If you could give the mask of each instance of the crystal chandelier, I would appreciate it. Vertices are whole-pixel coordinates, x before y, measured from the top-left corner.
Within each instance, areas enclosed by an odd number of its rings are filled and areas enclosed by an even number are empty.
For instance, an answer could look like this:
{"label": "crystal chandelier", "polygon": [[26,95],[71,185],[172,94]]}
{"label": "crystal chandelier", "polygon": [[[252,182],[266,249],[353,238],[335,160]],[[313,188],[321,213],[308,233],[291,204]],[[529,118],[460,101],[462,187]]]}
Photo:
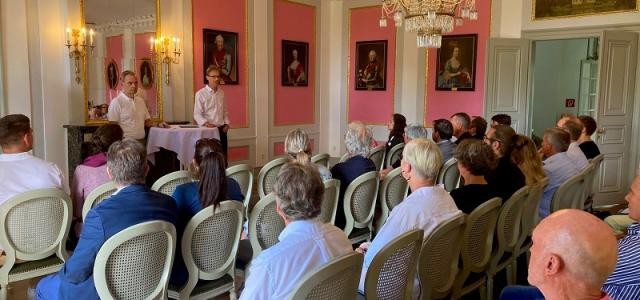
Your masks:
{"label": "crystal chandelier", "polygon": [[392,17],[396,27],[402,26],[404,20],[406,31],[417,33],[417,47],[440,48],[442,41],[442,35],[453,31],[454,27],[462,25],[464,19],[477,20],[478,14],[475,5],[475,0],[382,0],[382,15],[379,22],[380,27],[387,27],[387,17]]}

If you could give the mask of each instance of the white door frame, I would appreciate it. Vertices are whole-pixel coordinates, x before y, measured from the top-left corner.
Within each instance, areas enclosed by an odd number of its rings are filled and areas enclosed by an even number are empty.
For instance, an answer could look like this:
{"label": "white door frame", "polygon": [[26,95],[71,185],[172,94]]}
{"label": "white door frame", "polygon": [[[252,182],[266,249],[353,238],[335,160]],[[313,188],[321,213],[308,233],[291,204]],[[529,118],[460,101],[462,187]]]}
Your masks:
{"label": "white door frame", "polygon": [[[606,26],[581,29],[556,29],[528,31],[523,31],[521,38],[530,40],[531,45],[530,66],[531,73],[534,54],[533,42],[537,41],[567,39],[586,38],[597,37],[601,42],[604,30],[630,31],[640,33],[640,25],[632,26]],[[637,173],[640,175],[640,147],[633,147],[640,144],[640,121],[634,121],[632,127],[632,131],[629,152],[630,150],[629,162],[631,165],[627,173],[628,178],[632,179]],[[638,65],[636,69],[636,82],[634,94],[633,115],[633,120],[639,120],[640,116],[640,49],[638,52]],[[526,101],[529,108],[531,104],[533,89],[529,88]],[[529,76],[528,87],[532,87],[533,77]],[[598,63],[598,70],[601,70],[601,61],[599,58]],[[531,111],[530,109],[527,118],[531,121]],[[601,53],[601,48],[598,52]]]}

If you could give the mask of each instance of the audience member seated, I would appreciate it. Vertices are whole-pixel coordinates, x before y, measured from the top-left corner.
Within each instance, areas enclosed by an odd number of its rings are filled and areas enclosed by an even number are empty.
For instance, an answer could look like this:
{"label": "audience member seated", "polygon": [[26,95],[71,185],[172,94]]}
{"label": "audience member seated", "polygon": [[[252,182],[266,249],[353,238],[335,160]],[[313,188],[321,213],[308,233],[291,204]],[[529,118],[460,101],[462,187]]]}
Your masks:
{"label": "audience member seated", "polygon": [[528,272],[528,282],[534,286],[508,287],[503,290],[500,300],[553,299],[637,299],[637,297],[620,297],[624,294],[614,294],[609,292],[605,283],[604,290],[608,295],[602,292],[603,284],[616,265],[616,245],[615,238],[607,226],[602,221],[590,214],[581,210],[569,209],[556,212],[545,219],[536,227],[533,233],[529,267]]}
{"label": "audience member seated", "polygon": [[487,121],[483,118],[480,116],[473,116],[471,119],[470,127],[469,128],[469,132],[472,137],[479,140],[483,140],[486,132],[487,126]]}
{"label": "audience member seated", "polygon": [[[174,198],[178,211],[178,219],[176,227],[178,235],[178,240],[181,241],[183,231],[191,218],[204,208],[212,205],[216,208],[223,200],[234,200],[242,202],[244,198],[239,185],[234,179],[226,177],[226,173],[225,169],[226,163],[222,146],[220,142],[216,139],[205,139],[207,138],[196,141],[194,157],[192,161],[192,166],[198,178],[198,182],[190,182],[177,186],[172,196]],[[182,285],[188,280],[188,274],[182,258],[181,249],[179,244],[176,249],[176,254],[170,282],[177,285]]]}
{"label": "audience member seated", "polygon": [[[376,171],[376,167],[373,161],[367,157],[370,150],[372,139],[372,131],[360,122],[352,122],[349,127],[345,135],[345,147],[350,158],[343,162],[335,165],[331,168],[332,177],[341,181],[338,208],[343,207],[343,201],[344,193],[351,182],[359,176],[370,171]],[[338,209],[336,214],[335,225],[343,229],[346,221],[343,209]]]}
{"label": "audience member seated", "polygon": [[98,299],[93,278],[93,268],[97,253],[106,240],[115,234],[129,227],[146,221],[161,220],[175,224],[177,219],[177,209],[173,199],[166,195],[151,190],[144,185],[146,174],[148,170],[145,147],[137,141],[130,139],[114,142],[109,149],[107,157],[107,171],[111,179],[116,183],[118,190],[110,197],[89,211],[85,220],[79,242],[73,254],[66,262],[58,273],[41,279],[37,286],[37,299]]}
{"label": "audience member seated", "polygon": [[455,144],[459,144],[462,140],[473,137],[469,133],[469,126],[471,121],[469,115],[463,112],[459,112],[454,114],[450,117],[450,121],[453,127],[453,134],[456,138]]}
{"label": "audience member seated", "polygon": [[591,138],[597,128],[597,124],[595,120],[590,116],[583,115],[577,117],[583,125],[583,129],[580,136],[578,140],[579,147],[583,152],[587,159],[592,159],[600,154],[599,148],[595,142]]}
{"label": "audience member seated", "polygon": [[387,123],[387,128],[389,131],[389,135],[387,143],[385,145],[385,154],[388,155],[390,149],[399,144],[404,142],[404,132],[407,125],[405,115],[395,113],[392,117]]}
{"label": "audience member seated", "polygon": [[547,177],[549,178],[549,184],[545,187],[539,209],[539,215],[542,219],[550,214],[552,198],[559,186],[580,171],[568,156],[567,151],[570,141],[569,133],[559,128],[549,128],[544,131],[542,146],[540,150],[542,154],[543,162],[543,168]]}
{"label": "audience member seated", "polygon": [[311,166],[294,162],[286,164],[281,168],[274,186],[274,190],[276,198],[276,211],[284,220],[286,226],[279,236],[279,242],[273,246],[263,251],[251,264],[244,290],[241,295],[240,299],[287,299],[294,288],[304,276],[332,260],[353,251],[351,244],[343,231],[328,223],[321,222],[317,218],[321,210],[321,204],[324,187],[317,169]]}
{"label": "audience member seated", "polygon": [[[364,281],[368,268],[376,254],[392,240],[410,230],[419,229],[424,230],[424,237],[428,236],[438,225],[463,213],[456,206],[454,201],[451,197],[442,187],[434,185],[442,162],[442,157],[435,143],[426,139],[416,139],[409,142],[403,150],[403,158],[401,163],[402,175],[407,181],[412,193],[392,210],[389,217],[371,243],[363,243],[356,251],[366,254],[359,287],[360,291],[364,291]],[[419,292],[417,281],[413,292]]]}
{"label": "audience member seated", "polygon": [[432,139],[438,146],[441,152],[443,161],[444,163],[454,156],[453,155],[455,149],[458,144],[451,142],[454,130],[452,123],[448,120],[444,119],[438,119],[433,121],[433,126]]}
{"label": "audience member seated", "polygon": [[574,117],[562,117],[558,122],[557,127],[569,133],[569,137],[571,138],[571,142],[567,150],[567,154],[580,170],[584,169],[589,163],[586,157],[580,148],[578,141],[583,132],[584,127],[578,118]]}
{"label": "audience member seated", "polygon": [[581,149],[580,149],[578,141],[581,135],[583,130],[583,126],[577,118],[573,117],[563,117],[557,123],[558,127],[568,132],[570,135],[571,142],[567,150],[567,154],[571,160],[575,163],[579,170],[584,169],[588,164],[587,158]]}
{"label": "audience member seated", "polygon": [[485,138],[485,142],[492,148],[498,159],[498,164],[496,168],[485,177],[490,186],[497,191],[499,196],[503,199],[503,203],[507,201],[511,196],[514,193],[525,185],[525,177],[522,172],[512,160],[511,155],[513,143],[517,136],[514,130],[510,126],[504,125],[496,125],[489,129]]}
{"label": "audience member seated", "polygon": [[512,123],[510,115],[506,114],[496,114],[490,119],[492,120],[491,127],[493,127],[497,125],[502,125],[511,126],[511,122]]}
{"label": "audience member seated", "polygon": [[[288,155],[290,161],[296,161],[302,164],[310,164],[312,152],[310,141],[307,133],[301,129],[294,129],[287,134],[284,145],[285,151]],[[332,179],[332,173],[324,166],[316,164],[313,164],[318,170],[323,181]]]}
{"label": "audience member seated", "polygon": [[491,147],[481,141],[473,139],[468,139],[459,144],[456,149],[454,157],[457,159],[457,166],[464,181],[464,185],[451,191],[450,195],[455,201],[457,207],[465,213],[469,214],[477,207],[486,201],[495,197],[499,197],[498,192],[488,185],[484,176],[493,170],[497,164],[497,159]]}
{"label": "audience member seated", "polygon": [[628,202],[629,208],[629,217],[634,221],[627,230],[627,234],[622,239],[618,241],[618,261],[615,269],[604,284],[603,290],[613,299],[640,299],[640,224],[637,223],[640,219],[640,176],[636,176],[631,185],[630,190],[624,199]]}
{"label": "audience member seated", "polygon": [[59,168],[54,164],[33,156],[30,152],[33,147],[33,131],[31,127],[29,118],[21,114],[4,115],[0,120],[0,145],[2,149],[0,156],[0,181],[2,184],[0,191],[0,205],[10,198],[18,194],[36,189],[49,188],[58,188],[67,191],[68,189],[63,186],[63,176]]}
{"label": "audience member seated", "polygon": [[109,181],[110,180],[106,170],[107,156],[107,152],[112,143],[123,139],[123,131],[118,124],[106,124],[101,126],[93,133],[91,141],[83,143],[82,147],[83,151],[83,163],[77,166],[74,172],[74,179],[71,185],[71,198],[73,202],[74,211],[73,216],[75,222],[74,229],[76,237],[80,235],[83,204],[88,194],[92,192],[97,187]]}
{"label": "audience member seated", "polygon": [[532,139],[523,135],[519,135],[515,138],[511,155],[511,159],[518,167],[524,175],[526,185],[536,185],[542,181],[546,176],[542,166],[542,161],[534,143]]}
{"label": "audience member seated", "polygon": [[[423,138],[427,139],[428,135],[427,129],[420,125],[411,125],[405,128],[404,142],[405,144],[414,139]],[[380,171],[380,180],[384,180],[387,174],[394,169],[400,167],[402,156],[400,153],[399,159],[392,163],[392,166],[387,167],[387,168]]]}

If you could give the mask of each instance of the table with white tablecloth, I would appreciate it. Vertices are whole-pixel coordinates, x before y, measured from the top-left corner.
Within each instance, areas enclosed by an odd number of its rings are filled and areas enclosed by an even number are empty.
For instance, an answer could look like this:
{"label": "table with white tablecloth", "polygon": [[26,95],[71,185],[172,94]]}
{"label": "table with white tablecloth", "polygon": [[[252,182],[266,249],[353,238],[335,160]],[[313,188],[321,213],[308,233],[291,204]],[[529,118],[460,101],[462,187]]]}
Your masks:
{"label": "table with white tablecloth", "polygon": [[188,166],[193,157],[196,141],[202,138],[211,138],[220,139],[219,133],[217,128],[191,127],[173,125],[169,128],[151,127],[147,139],[147,154],[150,161],[154,162],[154,153],[160,151],[161,147],[176,153],[178,159],[183,167]]}

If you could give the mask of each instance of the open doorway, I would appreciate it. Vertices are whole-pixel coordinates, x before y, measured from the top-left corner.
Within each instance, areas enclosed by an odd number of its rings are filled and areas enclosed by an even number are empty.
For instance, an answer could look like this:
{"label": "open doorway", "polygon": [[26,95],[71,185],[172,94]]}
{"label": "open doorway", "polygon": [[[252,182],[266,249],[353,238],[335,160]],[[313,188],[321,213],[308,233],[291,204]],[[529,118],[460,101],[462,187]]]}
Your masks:
{"label": "open doorway", "polygon": [[530,125],[532,137],[541,137],[544,129],[555,126],[556,122],[562,114],[585,115],[596,116],[595,106],[597,102],[598,54],[598,37],[555,40],[542,40],[533,42],[533,82],[532,97],[530,103]]}

